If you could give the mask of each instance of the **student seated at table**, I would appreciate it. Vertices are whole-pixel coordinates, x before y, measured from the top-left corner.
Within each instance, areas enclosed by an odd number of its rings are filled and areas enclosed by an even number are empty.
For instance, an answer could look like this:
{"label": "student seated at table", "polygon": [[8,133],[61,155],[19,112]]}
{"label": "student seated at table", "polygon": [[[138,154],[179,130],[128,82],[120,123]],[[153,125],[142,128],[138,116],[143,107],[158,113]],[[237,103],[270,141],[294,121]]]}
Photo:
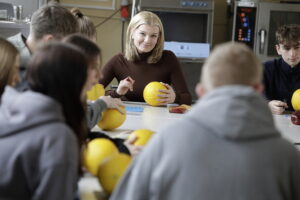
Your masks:
{"label": "student seated at table", "polygon": [[233,43],[226,43],[216,47],[204,64],[201,77],[201,82],[197,85],[196,92],[200,98],[190,111],[180,120],[163,128],[155,134],[141,153],[134,161],[113,193],[110,199],[135,200],[147,199],[156,200],[178,200],[187,199],[192,200],[197,199],[214,200],[218,199],[227,200],[237,199],[250,200],[257,200],[274,199],[278,200],[295,199],[300,199],[300,153],[292,144],[281,137],[274,124],[271,112],[264,98],[261,94],[263,87],[261,83],[262,75],[262,67],[260,62],[245,44]]}
{"label": "student seated at table", "polygon": [[[67,36],[63,41],[74,45],[81,49],[85,54],[88,59],[87,74],[87,79],[85,87],[85,91],[89,90],[97,83],[100,76],[101,60],[101,51],[99,47],[95,43],[84,36],[80,34],[72,34]],[[118,109],[122,114],[123,112],[120,108],[120,106],[125,106],[119,98],[113,98],[109,96],[103,96],[93,102],[87,101],[87,107],[86,112],[88,128],[90,130],[101,120],[102,116],[102,112],[109,108],[113,108]],[[125,141],[121,139],[116,138],[112,138],[105,134],[100,132],[90,132],[88,136],[89,139],[99,138],[100,137],[109,139],[115,143],[118,148],[120,152],[126,153],[134,156],[138,155],[142,148],[141,146],[137,146],[133,144],[137,138],[131,138]]]}
{"label": "student seated at table", "polygon": [[[86,91],[90,90],[98,81],[100,77],[101,59],[101,51],[99,47],[95,43],[84,36],[80,34],[72,34],[68,36],[62,41],[75,45],[83,51],[88,59],[87,78],[87,82],[85,88]],[[119,98],[113,98],[109,96],[103,96],[93,102],[88,101],[87,105],[87,118],[88,128],[91,129],[101,120],[102,112],[109,108],[113,108],[117,109],[122,113],[124,112],[120,108],[120,106],[125,106]]]}
{"label": "student seated at table", "polygon": [[277,53],[282,57],[264,63],[264,71],[263,82],[265,86],[264,94],[269,101],[269,106],[273,114],[282,114],[285,110],[289,111],[293,111],[293,108],[291,104],[291,98],[294,91],[300,88],[300,25],[296,24],[291,24],[289,25],[284,25],[278,28],[276,32],[276,46]]}
{"label": "student seated at table", "polygon": [[134,16],[129,23],[126,35],[125,53],[120,53],[114,56],[102,69],[102,78],[98,81],[106,87],[115,77],[119,83],[118,89],[109,91],[108,94],[114,97],[121,97],[122,100],[144,102],[143,95],[144,87],[150,82],[154,81],[163,82],[167,89],[162,91],[160,100],[162,105],[170,103],[191,104],[191,97],[178,60],[172,51],[163,50],[164,38],[164,32],[162,23],[158,16],[152,12],[142,11]]}
{"label": "student seated at table", "polygon": [[19,51],[21,58],[20,68],[21,81],[17,86],[18,90],[23,91],[28,89],[28,85],[26,81],[26,65],[31,56],[36,50],[39,45],[52,40],[61,40],[66,36],[73,33],[78,32],[78,23],[76,19],[69,10],[63,7],[57,3],[53,1],[41,7],[36,11],[33,14],[31,18],[29,37],[27,39],[21,32],[7,39],[14,44]]}
{"label": "student seated at table", "polygon": [[[19,68],[20,58],[18,50],[9,42],[3,38],[0,37],[0,61],[1,59],[0,66],[0,100],[4,91],[5,85],[9,85],[13,87],[19,82]],[[1,104],[1,99],[0,102]]]}
{"label": "student seated at table", "polygon": [[83,53],[77,48],[68,44],[56,43],[51,42],[40,48],[34,53],[27,66],[27,70],[28,82],[31,90],[21,93],[10,87],[6,87],[0,107],[0,199],[45,200],[51,200],[58,199],[71,200],[75,199],[80,166],[80,154],[81,146],[85,140],[87,132],[84,107],[85,99],[82,98],[87,75],[86,76],[87,60]]}

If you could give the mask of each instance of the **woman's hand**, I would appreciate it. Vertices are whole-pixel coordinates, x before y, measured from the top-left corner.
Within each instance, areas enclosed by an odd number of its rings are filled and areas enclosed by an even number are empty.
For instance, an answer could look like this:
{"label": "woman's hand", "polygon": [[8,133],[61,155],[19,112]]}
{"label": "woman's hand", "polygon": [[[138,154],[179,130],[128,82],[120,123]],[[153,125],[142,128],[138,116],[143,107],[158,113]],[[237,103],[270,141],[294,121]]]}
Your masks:
{"label": "woman's hand", "polygon": [[123,110],[119,108],[121,107],[119,106],[123,106],[123,107],[125,106],[123,102],[118,98],[113,98],[110,96],[103,96],[99,98],[102,99],[106,104],[108,109],[109,108],[113,109],[113,108],[117,109],[120,113],[125,114]]}
{"label": "woman's hand", "polygon": [[164,90],[160,90],[158,91],[164,94],[159,94],[158,97],[162,97],[161,98],[157,100],[161,102],[160,106],[161,105],[166,105],[164,104],[174,103],[175,99],[176,99],[176,95],[173,89],[170,85],[163,83],[162,84],[168,89]]}
{"label": "woman's hand", "polygon": [[283,113],[288,106],[287,103],[286,103],[282,101],[277,100],[273,100],[268,103],[269,107],[270,108],[272,113],[274,114],[278,114],[278,115]]}
{"label": "woman's hand", "polygon": [[130,137],[124,142],[124,144],[128,149],[130,153],[134,158],[136,156],[142,151],[143,147],[144,146],[140,146],[134,145],[134,142],[138,139],[137,136],[134,135]]}
{"label": "woman's hand", "polygon": [[116,91],[117,93],[117,94],[121,95],[125,95],[128,91],[128,90],[133,91],[133,85],[135,81],[130,77],[128,77],[124,79],[120,81],[120,82]]}

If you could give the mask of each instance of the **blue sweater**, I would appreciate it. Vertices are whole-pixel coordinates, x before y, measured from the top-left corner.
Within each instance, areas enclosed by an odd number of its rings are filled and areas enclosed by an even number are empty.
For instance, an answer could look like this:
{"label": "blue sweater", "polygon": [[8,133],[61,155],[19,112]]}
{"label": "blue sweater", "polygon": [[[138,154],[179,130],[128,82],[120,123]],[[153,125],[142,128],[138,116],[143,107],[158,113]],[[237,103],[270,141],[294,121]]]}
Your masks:
{"label": "blue sweater", "polygon": [[270,61],[264,62],[264,68],[263,81],[265,88],[264,94],[268,100],[275,100],[286,101],[289,106],[287,110],[292,111],[294,110],[291,104],[291,98],[295,90],[300,88],[300,63],[293,68],[289,65],[281,58]]}

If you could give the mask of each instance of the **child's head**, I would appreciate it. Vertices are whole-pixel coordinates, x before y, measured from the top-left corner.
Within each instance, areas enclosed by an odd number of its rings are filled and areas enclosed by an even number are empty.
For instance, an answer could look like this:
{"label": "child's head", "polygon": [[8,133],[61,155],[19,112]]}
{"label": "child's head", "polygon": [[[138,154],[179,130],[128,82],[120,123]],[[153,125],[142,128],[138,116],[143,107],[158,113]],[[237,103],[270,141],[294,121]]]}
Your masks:
{"label": "child's head", "polygon": [[159,32],[156,45],[154,47],[151,52],[151,56],[149,56],[148,61],[148,63],[155,63],[159,61],[162,55],[164,44],[164,31],[162,23],[159,17],[155,14],[151,12],[147,11],[142,11],[134,16],[131,20],[128,26],[126,36],[126,41],[125,56],[127,60],[131,60],[132,61],[137,60],[138,57],[139,59],[139,54],[136,46],[135,45],[133,37],[134,34],[141,25],[148,25],[152,27],[158,27]]}
{"label": "child's head", "polygon": [[19,75],[19,62],[20,62],[18,50],[9,42],[3,38],[0,38],[0,61],[1,59],[0,66],[0,98],[2,94],[6,85],[8,85],[15,86],[18,82],[20,78]]}
{"label": "child's head", "polygon": [[282,56],[283,60],[291,66],[293,67],[297,65],[300,61],[300,25],[296,24],[292,24],[288,25],[284,25],[278,28],[276,32],[276,38],[277,42],[276,49],[278,54]]}
{"label": "child's head", "polygon": [[83,36],[84,35],[90,39],[96,42],[96,38],[97,34],[96,29],[94,24],[89,17],[86,16],[82,14],[80,10],[77,8],[73,8],[72,10],[71,8],[71,13],[74,15],[78,22],[79,28],[79,34],[80,32]]}
{"label": "child's head", "polygon": [[52,39],[60,40],[66,36],[73,33],[78,32],[78,23],[76,19],[70,11],[57,3],[49,3],[40,8],[35,12],[33,14],[31,20],[30,33],[28,39],[29,44],[32,52],[34,50],[40,41],[44,41]]}
{"label": "child's head", "polygon": [[[201,83],[204,90],[208,92],[218,87],[229,85],[234,85],[261,86],[262,72],[262,66],[260,62],[250,49],[246,45],[241,43],[232,42],[228,42],[223,44],[216,46],[206,61],[203,67],[201,77]],[[197,90],[198,96],[199,94]]]}
{"label": "child's head", "polygon": [[64,116],[65,116],[66,122],[75,132],[81,141],[86,132],[86,128],[84,104],[85,100],[82,99],[82,95],[86,80],[87,74],[87,70],[86,70],[88,62],[83,52],[75,46],[69,44],[54,42],[48,42],[48,43],[40,47],[33,55],[29,61],[27,67],[27,77],[30,88],[35,91],[51,97],[61,104]]}
{"label": "child's head", "polygon": [[76,46],[82,50],[86,55],[88,59],[87,80],[86,86],[86,90],[90,90],[98,81],[101,75],[100,73],[101,63],[101,51],[97,44],[92,41],[86,37],[82,35],[78,34],[73,34],[71,35],[66,37],[63,41],[67,43],[69,43]]}

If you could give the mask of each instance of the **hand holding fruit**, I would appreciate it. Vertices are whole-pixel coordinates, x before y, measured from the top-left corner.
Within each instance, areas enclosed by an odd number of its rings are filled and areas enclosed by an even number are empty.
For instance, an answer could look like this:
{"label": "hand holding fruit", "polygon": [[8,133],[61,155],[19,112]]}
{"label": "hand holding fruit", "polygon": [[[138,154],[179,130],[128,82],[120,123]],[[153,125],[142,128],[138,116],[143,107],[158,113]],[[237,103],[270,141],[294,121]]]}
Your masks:
{"label": "hand holding fruit", "polygon": [[132,157],[135,157],[136,156],[142,151],[143,147],[143,146],[138,145],[134,145],[135,141],[136,142],[138,138],[135,134],[134,136],[128,138],[124,143],[124,144],[128,149]]}
{"label": "hand holding fruit", "polygon": [[102,99],[106,104],[108,109],[112,109],[114,108],[116,109],[123,114],[125,114],[124,110],[120,108],[125,106],[123,102],[118,98],[113,98],[110,96],[103,96],[99,98]]}
{"label": "hand holding fruit", "polygon": [[272,113],[274,114],[278,114],[278,115],[283,113],[288,106],[286,102],[281,101],[277,100],[273,100],[268,103],[269,107],[270,108]]}
{"label": "hand holding fruit", "polygon": [[165,83],[160,83],[162,84],[168,89],[160,89],[159,92],[161,93],[156,96],[160,97],[162,97],[157,100],[161,102],[160,106],[161,105],[167,104],[171,103],[174,103],[176,96],[176,95],[172,87],[169,85]]}
{"label": "hand holding fruit", "polygon": [[128,91],[128,90],[133,91],[133,85],[135,81],[130,77],[128,77],[124,79],[120,81],[120,82],[116,91],[117,93],[117,94],[121,95],[125,95]]}

